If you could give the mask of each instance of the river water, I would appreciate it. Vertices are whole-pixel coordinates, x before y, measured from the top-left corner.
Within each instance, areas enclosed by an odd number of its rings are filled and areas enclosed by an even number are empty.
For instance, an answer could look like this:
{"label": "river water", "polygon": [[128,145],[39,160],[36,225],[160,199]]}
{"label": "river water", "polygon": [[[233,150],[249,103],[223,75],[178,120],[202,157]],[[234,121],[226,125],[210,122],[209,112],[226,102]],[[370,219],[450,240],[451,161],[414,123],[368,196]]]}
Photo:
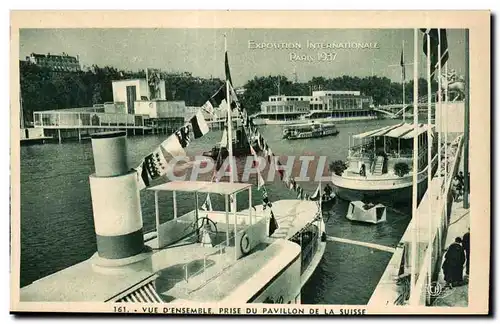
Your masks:
{"label": "river water", "polygon": [[[88,177],[94,171],[91,142],[83,141],[21,147],[21,287],[48,275],[91,257],[96,252],[96,245]],[[316,271],[302,291],[302,302],[316,304],[363,304],[367,303],[390,258],[390,253],[345,243],[328,242],[324,257]],[[387,210],[387,222],[376,225],[353,223],[345,218],[348,202],[340,200],[338,204],[324,212],[327,235],[396,247],[410,221],[411,205],[393,206]],[[346,158],[349,135],[396,123],[393,119],[338,123],[339,135],[327,138],[290,141],[281,139],[282,128],[278,126],[262,126],[258,128],[276,155],[285,156],[307,154],[327,156],[327,162]],[[128,158],[130,167],[134,167],[166,138],[164,134],[128,137]],[[155,229],[154,194],[146,189],[140,192],[144,227],[145,232]],[[192,141],[188,150],[188,155],[195,155],[208,150],[221,138],[221,131],[211,131],[201,139]],[[277,180],[266,184],[271,200],[290,199],[297,196]],[[193,201],[181,197],[178,201],[179,214],[185,213],[193,208]],[[306,192],[312,193],[318,184],[312,180],[300,183]],[[161,198],[162,215],[167,215],[172,208],[170,200]],[[259,194],[254,187],[254,204],[259,204]],[[248,203],[238,199],[239,209],[248,207]],[[222,201],[212,198],[214,206],[222,208]]]}

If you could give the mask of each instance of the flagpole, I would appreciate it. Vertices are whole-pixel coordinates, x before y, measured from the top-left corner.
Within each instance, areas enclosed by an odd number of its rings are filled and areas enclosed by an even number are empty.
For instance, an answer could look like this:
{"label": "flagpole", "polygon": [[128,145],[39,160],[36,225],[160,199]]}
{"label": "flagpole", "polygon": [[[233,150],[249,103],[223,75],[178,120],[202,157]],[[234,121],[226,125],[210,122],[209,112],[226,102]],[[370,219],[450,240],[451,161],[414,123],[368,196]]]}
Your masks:
{"label": "flagpole", "polygon": [[414,29],[414,54],[413,77],[413,127],[415,134],[413,138],[413,157],[412,202],[412,233],[411,256],[411,276],[410,291],[413,292],[412,288],[413,288],[416,282],[417,238],[417,224],[418,218],[417,214],[418,212],[417,208],[418,182],[419,165],[418,140],[417,129],[418,131],[418,29]]}
{"label": "flagpole", "polygon": [[464,151],[463,155],[464,181],[463,208],[469,208],[469,194],[470,190],[469,186],[470,182],[469,175],[469,126],[469,106],[470,102],[469,93],[469,29],[465,29],[465,64],[466,62],[465,71],[465,102],[464,109],[465,107],[464,122]]}
{"label": "flagpole", "polygon": [[[428,197],[428,215],[429,219],[428,240],[428,245],[427,252],[430,258],[432,258],[432,203],[433,201],[431,184],[432,186],[432,150],[432,124],[431,120],[432,114],[431,115],[432,109],[432,100],[431,77],[431,47],[430,30],[426,33],[427,43],[427,113],[427,122],[428,126],[427,135],[427,156],[428,160],[427,171],[427,179],[428,187],[427,185]],[[432,275],[432,262],[429,262],[428,279],[428,283],[432,282],[431,281]]]}
{"label": "flagpole", "polygon": [[[444,149],[445,165],[444,180],[445,186],[447,186],[448,180],[448,62],[446,61],[445,65],[446,85],[444,91],[444,118],[445,122],[444,127],[444,142],[445,144]],[[448,208],[447,197],[444,204],[445,216],[445,225],[447,222],[448,212]],[[446,187],[445,190],[446,193]]]}
{"label": "flagpole", "polygon": [[[234,183],[234,172],[233,153],[232,130],[231,102],[230,87],[229,82],[226,74],[226,89],[227,111],[228,124],[227,122],[228,150],[228,156],[230,168],[230,175],[229,177],[230,183]],[[234,196],[231,204],[231,208],[232,212],[236,212],[236,197]],[[227,53],[227,38],[224,34],[224,45],[225,53]],[[236,223],[236,218],[235,221]]]}
{"label": "flagpole", "polygon": [[402,99],[403,107],[403,122],[405,122],[405,110],[406,112],[405,105],[405,75],[404,55],[404,40],[402,40],[402,64],[403,62],[402,69],[402,89],[403,95]]}
{"label": "flagpole", "polygon": [[[437,176],[439,184],[438,209],[441,210],[442,202],[443,190],[442,175],[442,157],[441,159],[442,148],[442,97],[441,99],[442,93],[441,89],[442,85],[442,72],[441,63],[442,59],[441,36],[441,29],[438,29],[438,55],[439,59],[438,64],[438,103],[437,107],[439,110],[439,122],[437,126],[438,130],[438,166],[437,170],[438,174]],[[441,237],[441,225],[438,228],[438,241]],[[441,224],[441,217],[439,217],[440,223]]]}

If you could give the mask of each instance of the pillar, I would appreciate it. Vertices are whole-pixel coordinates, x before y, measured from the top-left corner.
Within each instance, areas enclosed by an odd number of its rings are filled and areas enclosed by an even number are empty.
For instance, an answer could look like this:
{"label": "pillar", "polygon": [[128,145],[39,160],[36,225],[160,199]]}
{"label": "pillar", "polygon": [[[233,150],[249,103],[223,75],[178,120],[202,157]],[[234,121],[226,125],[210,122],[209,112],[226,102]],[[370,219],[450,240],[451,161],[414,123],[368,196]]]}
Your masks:
{"label": "pillar", "polygon": [[145,251],[142,216],[139,191],[137,185],[137,177],[135,171],[128,168],[126,151],[127,147],[125,131],[115,131],[94,133],[91,137],[95,169],[95,173],[89,176],[97,247],[97,253],[100,265],[105,264],[105,267],[125,268],[129,264],[137,263]]}
{"label": "pillar", "polygon": [[61,134],[61,129],[58,129],[58,139],[60,145],[62,141]]}

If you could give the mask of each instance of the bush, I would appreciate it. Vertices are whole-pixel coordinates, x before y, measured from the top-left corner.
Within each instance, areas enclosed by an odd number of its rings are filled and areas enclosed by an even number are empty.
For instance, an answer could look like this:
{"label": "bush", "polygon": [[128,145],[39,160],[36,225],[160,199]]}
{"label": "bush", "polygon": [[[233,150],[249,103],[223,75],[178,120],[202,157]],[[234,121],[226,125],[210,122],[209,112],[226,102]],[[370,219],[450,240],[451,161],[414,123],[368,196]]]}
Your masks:
{"label": "bush", "polygon": [[401,177],[409,173],[410,169],[407,163],[401,162],[399,162],[395,164],[394,167],[395,174]]}
{"label": "bush", "polygon": [[345,169],[346,171],[347,167],[347,166],[345,162],[340,160],[337,160],[329,164],[329,170],[339,176],[341,176]]}

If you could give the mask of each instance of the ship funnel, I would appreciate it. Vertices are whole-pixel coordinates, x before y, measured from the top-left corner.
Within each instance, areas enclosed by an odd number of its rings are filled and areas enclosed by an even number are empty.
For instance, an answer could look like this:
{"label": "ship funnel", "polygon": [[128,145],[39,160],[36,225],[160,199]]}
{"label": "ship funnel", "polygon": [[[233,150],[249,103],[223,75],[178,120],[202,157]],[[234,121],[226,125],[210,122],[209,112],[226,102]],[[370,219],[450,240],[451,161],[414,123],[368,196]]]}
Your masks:
{"label": "ship funnel", "polygon": [[127,161],[127,147],[126,132],[121,131],[96,133],[91,136],[95,169],[95,173],[89,176],[97,246],[97,255],[95,265],[112,270],[122,269],[131,264],[136,263],[146,258],[143,231],[143,225],[139,193],[136,172],[128,168]]}

